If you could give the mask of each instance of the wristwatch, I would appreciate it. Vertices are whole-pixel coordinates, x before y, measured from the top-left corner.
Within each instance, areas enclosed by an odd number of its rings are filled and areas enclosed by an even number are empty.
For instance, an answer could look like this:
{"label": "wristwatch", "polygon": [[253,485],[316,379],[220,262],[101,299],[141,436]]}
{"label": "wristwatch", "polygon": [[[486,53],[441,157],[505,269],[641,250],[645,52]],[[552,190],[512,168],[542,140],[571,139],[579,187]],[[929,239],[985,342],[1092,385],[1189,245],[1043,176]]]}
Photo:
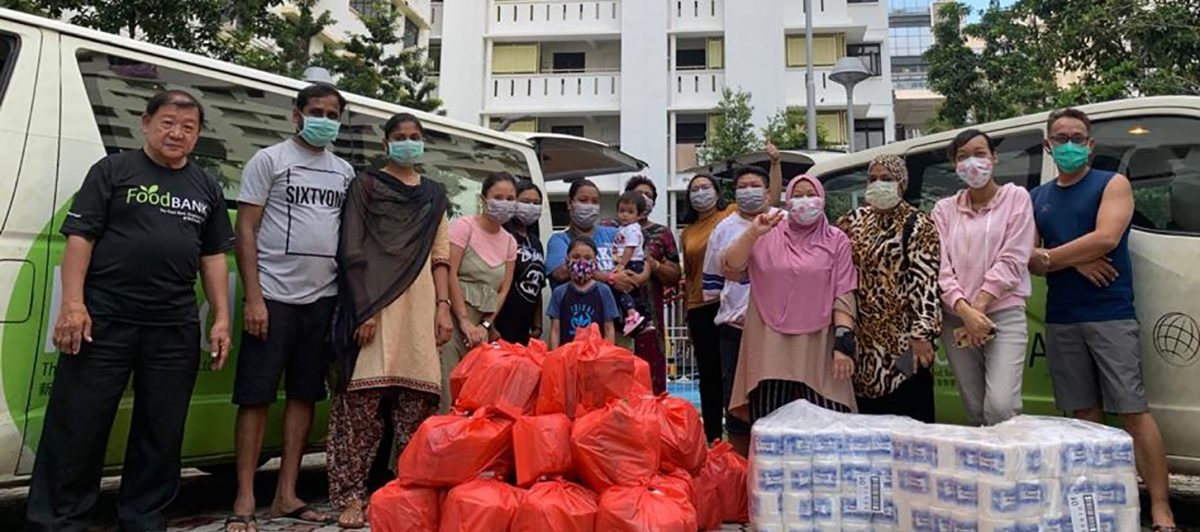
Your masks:
{"label": "wristwatch", "polygon": [[481,327],[487,330],[491,329],[493,324],[490,320],[486,319],[484,319],[480,324]]}

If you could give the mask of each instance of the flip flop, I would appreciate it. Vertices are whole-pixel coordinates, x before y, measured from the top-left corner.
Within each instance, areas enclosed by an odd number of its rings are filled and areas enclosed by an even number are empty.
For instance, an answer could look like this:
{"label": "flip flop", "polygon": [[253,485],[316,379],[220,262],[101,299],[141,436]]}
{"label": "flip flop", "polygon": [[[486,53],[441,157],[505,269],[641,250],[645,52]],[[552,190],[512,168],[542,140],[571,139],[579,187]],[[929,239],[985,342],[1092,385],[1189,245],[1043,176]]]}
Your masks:
{"label": "flip flop", "polygon": [[1175,526],[1157,525],[1153,525],[1151,530],[1154,532],[1183,532],[1182,529]]}
{"label": "flip flop", "polygon": [[281,515],[275,518],[282,519],[292,519],[310,523],[329,524],[331,521],[328,515],[324,520],[310,519],[303,517],[306,513],[324,514],[322,512],[318,511],[308,505],[302,505],[302,506],[286,514]]}
{"label": "flip flop", "polygon": [[241,529],[245,532],[250,532],[252,529],[256,532],[258,531],[258,526],[256,518],[254,515],[242,515],[232,514],[227,517],[224,522],[225,532],[229,532],[231,524],[240,524],[244,527]]}

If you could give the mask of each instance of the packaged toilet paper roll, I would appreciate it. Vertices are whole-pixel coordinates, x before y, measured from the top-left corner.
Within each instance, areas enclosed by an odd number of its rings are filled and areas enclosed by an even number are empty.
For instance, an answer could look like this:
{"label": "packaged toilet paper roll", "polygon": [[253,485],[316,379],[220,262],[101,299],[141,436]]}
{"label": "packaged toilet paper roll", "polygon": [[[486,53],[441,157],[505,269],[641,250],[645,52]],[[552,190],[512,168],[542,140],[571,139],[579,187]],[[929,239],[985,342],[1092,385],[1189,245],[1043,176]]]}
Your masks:
{"label": "packaged toilet paper roll", "polygon": [[1112,435],[1094,442],[1090,449],[1089,468],[1098,473],[1107,473],[1112,474],[1130,471],[1134,469],[1134,453],[1132,439],[1124,435]]}
{"label": "packaged toilet paper roll", "polygon": [[1138,505],[1139,493],[1137,479],[1132,473],[1117,475],[1090,475],[1091,486],[1096,496],[1096,503],[1098,507],[1108,509],[1120,509]]}
{"label": "packaged toilet paper roll", "polygon": [[1020,488],[1016,482],[996,479],[983,479],[978,482],[978,494],[982,517],[994,520],[1003,520],[1012,522],[1023,515],[1023,507],[1020,496]]}
{"label": "packaged toilet paper roll", "polygon": [[894,488],[900,498],[918,503],[927,503],[932,501],[936,492],[930,471],[926,469],[914,469],[897,467],[894,471]]}
{"label": "packaged toilet paper roll", "polygon": [[810,461],[812,457],[813,447],[813,440],[812,435],[805,433],[789,433],[784,435],[782,440],[783,450],[783,460],[788,461],[804,460]]}
{"label": "packaged toilet paper roll", "polygon": [[783,445],[784,429],[772,426],[768,428],[761,428],[757,426],[753,429],[752,440],[752,455],[757,459],[765,461],[772,459],[778,460],[782,459],[783,453]]}
{"label": "packaged toilet paper roll", "polygon": [[955,498],[957,508],[968,510],[977,514],[981,506],[979,494],[979,481],[977,476],[959,473],[955,475],[955,485],[956,489]]}
{"label": "packaged toilet paper roll", "polygon": [[1017,521],[1013,520],[1007,520],[981,517],[978,521],[978,532],[1017,532],[1019,526]]}
{"label": "packaged toilet paper roll", "polygon": [[892,434],[888,432],[884,432],[880,431],[873,434],[872,439],[871,454],[873,461],[880,460],[885,460],[890,462],[892,457],[893,451]]}
{"label": "packaged toilet paper roll", "polygon": [[982,475],[999,479],[1016,480],[1021,474],[1020,465],[1021,460],[1020,449],[1015,445],[1003,438],[980,442],[976,445],[977,453],[976,471]]}
{"label": "packaged toilet paper roll", "polygon": [[841,516],[841,507],[840,496],[835,494],[814,494],[812,498],[812,519],[814,527],[819,526],[840,525],[842,521]]}
{"label": "packaged toilet paper roll", "polygon": [[783,494],[779,492],[764,492],[756,490],[749,494],[750,513],[753,521],[757,524],[765,523],[774,524],[778,524],[781,528],[783,521],[782,498]]}
{"label": "packaged toilet paper roll", "polygon": [[784,492],[782,499],[783,519],[784,524],[789,530],[796,529],[806,529],[811,528],[813,520],[813,500],[811,494],[791,493]]}
{"label": "packaged toilet paper roll", "polygon": [[784,463],[784,472],[786,476],[786,481],[785,492],[811,494],[812,488],[812,465],[811,461],[805,460],[786,460]]}
{"label": "packaged toilet paper roll", "polygon": [[779,493],[783,493],[786,482],[786,478],[783,464],[777,462],[760,460],[756,457],[754,463],[753,471],[754,479],[754,485],[757,490],[762,492]]}
{"label": "packaged toilet paper roll", "polygon": [[845,459],[865,459],[869,460],[873,446],[873,431],[869,431],[864,429],[849,430],[844,433],[844,443],[842,449],[841,456]]}
{"label": "packaged toilet paper roll", "polygon": [[1080,441],[1068,441],[1062,443],[1060,454],[1060,474],[1064,476],[1085,475],[1089,469],[1090,456],[1093,451],[1090,444]]}
{"label": "packaged toilet paper roll", "polygon": [[[865,483],[871,483],[873,478],[873,467],[867,457],[844,457],[840,464],[840,482],[844,491],[857,489],[859,485],[860,480]],[[878,483],[878,478],[873,481]]]}
{"label": "packaged toilet paper roll", "polygon": [[820,432],[812,434],[812,456],[814,461],[821,460],[838,460],[842,454],[845,444],[845,439],[843,433],[825,432]]}
{"label": "packaged toilet paper roll", "polygon": [[1135,506],[1128,508],[1120,509],[1115,512],[1117,530],[1120,532],[1137,532],[1140,528],[1140,508]]}
{"label": "packaged toilet paper roll", "polygon": [[870,526],[873,516],[870,508],[865,505],[860,504],[858,497],[851,495],[844,495],[840,497],[840,506],[841,518],[843,525],[851,524],[864,525]]}
{"label": "packaged toilet paper roll", "polygon": [[955,531],[977,531],[979,528],[979,517],[976,512],[963,509],[953,511],[952,515]]}
{"label": "packaged toilet paper roll", "polygon": [[812,466],[812,488],[813,492],[831,493],[835,494],[840,492],[840,468],[841,464],[840,461],[824,459],[814,459]]}
{"label": "packaged toilet paper roll", "polygon": [[1018,500],[1020,507],[1020,516],[1025,517],[1040,516],[1049,510],[1062,511],[1051,506],[1055,491],[1054,486],[1056,482],[1052,480],[1042,480],[1022,480],[1016,482]]}
{"label": "packaged toilet paper roll", "polygon": [[932,526],[929,530],[937,531],[954,530],[955,524],[954,513],[953,509],[949,509],[940,507],[934,507],[929,513],[932,524]]}

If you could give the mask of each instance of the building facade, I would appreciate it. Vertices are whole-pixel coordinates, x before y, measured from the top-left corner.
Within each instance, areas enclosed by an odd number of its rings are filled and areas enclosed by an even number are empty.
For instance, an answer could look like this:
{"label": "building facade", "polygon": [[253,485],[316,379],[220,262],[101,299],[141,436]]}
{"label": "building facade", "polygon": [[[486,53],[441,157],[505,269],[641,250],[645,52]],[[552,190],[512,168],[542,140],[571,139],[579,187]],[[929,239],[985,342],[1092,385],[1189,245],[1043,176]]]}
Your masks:
{"label": "building facade", "polygon": [[[646,173],[656,181],[661,195],[682,190],[702,144],[724,87],[750,92],[754,125],[760,129],[780,109],[805,107],[805,19],[802,0],[446,0],[432,4],[431,52],[439,59],[441,97],[449,117],[493,127],[507,121],[511,130],[579,135],[607,142],[649,163]],[[852,133],[858,138],[857,147],[875,146],[894,140],[895,130],[886,2],[858,0],[812,0],[818,118],[834,144],[845,144]],[[828,78],[835,62],[845,56],[859,56],[874,75],[855,88],[855,133],[847,130],[845,89]],[[548,184],[556,223],[564,220],[566,183]],[[609,176],[596,180],[610,203],[627,176]],[[673,222],[676,201],[658,201],[653,219]]]}

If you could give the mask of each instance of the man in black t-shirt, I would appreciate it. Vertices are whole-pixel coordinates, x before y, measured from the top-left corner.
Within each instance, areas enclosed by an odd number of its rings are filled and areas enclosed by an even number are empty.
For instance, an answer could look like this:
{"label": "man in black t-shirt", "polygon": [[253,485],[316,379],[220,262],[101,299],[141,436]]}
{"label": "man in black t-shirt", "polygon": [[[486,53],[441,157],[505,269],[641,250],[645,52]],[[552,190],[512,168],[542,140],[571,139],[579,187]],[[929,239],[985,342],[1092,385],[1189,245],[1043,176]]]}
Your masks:
{"label": "man in black t-shirt", "polygon": [[214,370],[222,367],[230,349],[228,279],[225,252],[233,247],[234,238],[220,187],[202,168],[188,160],[203,126],[203,108],[185,91],[166,91],[151,98],[141,121],[144,149],[115,154],[100,160],[90,169],[60,231],[68,238],[61,265],[62,303],[54,334],[54,345],[61,350],[32,477],[27,510],[28,528],[35,531],[84,530],[97,497],[108,438],[118,406],[132,373],[134,402],[118,502],[118,514],[122,530],[155,531],[167,529],[162,513],[178,489],[182,438],[190,400],[200,365],[201,332],[194,288],[198,269],[214,318],[209,337]]}

